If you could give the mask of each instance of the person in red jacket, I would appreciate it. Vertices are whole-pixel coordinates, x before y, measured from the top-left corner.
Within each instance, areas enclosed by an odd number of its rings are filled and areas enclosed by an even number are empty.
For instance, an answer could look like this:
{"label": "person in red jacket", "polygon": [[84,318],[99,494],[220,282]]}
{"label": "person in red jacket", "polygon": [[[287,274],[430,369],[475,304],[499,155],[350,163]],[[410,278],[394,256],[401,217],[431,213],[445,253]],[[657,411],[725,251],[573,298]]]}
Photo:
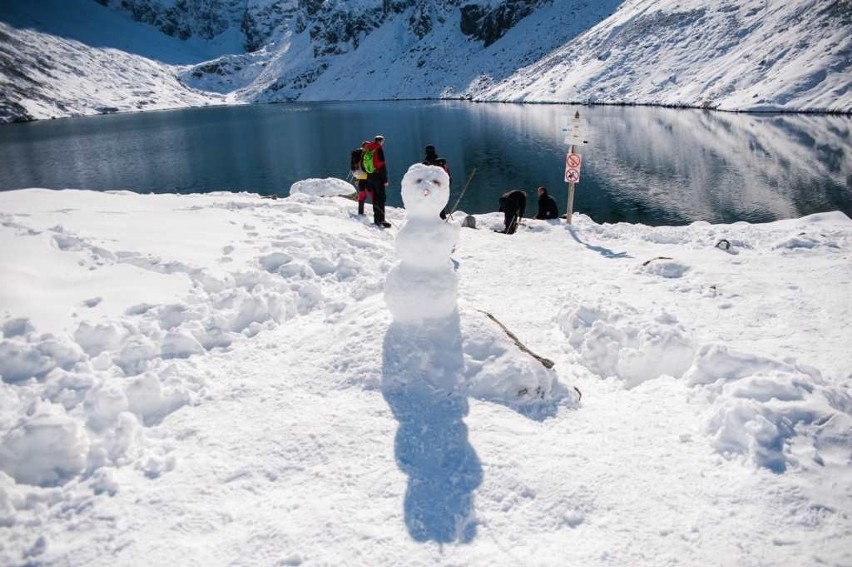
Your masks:
{"label": "person in red jacket", "polygon": [[350,166],[354,177],[356,181],[356,185],[358,190],[357,197],[359,215],[364,215],[365,203],[368,196],[373,202],[373,189],[368,180],[368,176],[363,170],[363,153],[367,145],[371,143],[369,140],[365,140],[358,149],[353,150],[351,162]]}
{"label": "person in red jacket", "polygon": [[386,228],[392,225],[385,220],[385,205],[387,197],[388,174],[383,150],[384,136],[376,135],[373,142],[364,145],[363,168],[368,175],[367,180],[373,191],[372,200],[374,224],[381,227]]}

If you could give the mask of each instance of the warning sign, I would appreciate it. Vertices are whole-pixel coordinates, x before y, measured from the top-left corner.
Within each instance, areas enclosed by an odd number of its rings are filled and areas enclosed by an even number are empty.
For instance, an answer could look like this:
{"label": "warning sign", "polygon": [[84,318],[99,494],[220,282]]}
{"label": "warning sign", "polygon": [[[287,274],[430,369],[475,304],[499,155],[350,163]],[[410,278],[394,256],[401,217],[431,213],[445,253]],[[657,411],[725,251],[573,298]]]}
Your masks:
{"label": "warning sign", "polygon": [[566,167],[570,168],[579,169],[581,165],[581,155],[576,153],[570,153],[566,155]]}
{"label": "warning sign", "polygon": [[573,153],[567,153],[566,158],[565,181],[569,183],[575,183],[579,182],[580,176],[580,170],[582,159],[580,154],[571,152]]}

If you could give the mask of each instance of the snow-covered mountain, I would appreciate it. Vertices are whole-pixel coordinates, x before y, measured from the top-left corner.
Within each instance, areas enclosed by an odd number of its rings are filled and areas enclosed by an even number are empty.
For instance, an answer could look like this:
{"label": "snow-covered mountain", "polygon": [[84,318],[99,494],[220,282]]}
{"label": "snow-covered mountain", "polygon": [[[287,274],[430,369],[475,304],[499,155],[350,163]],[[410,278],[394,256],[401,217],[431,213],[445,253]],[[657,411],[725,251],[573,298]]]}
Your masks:
{"label": "snow-covered mountain", "polygon": [[667,0],[66,0],[7,0],[0,5],[0,121],[206,104],[333,100],[460,98],[482,101],[504,101],[682,105],[730,110],[851,111],[852,4],[843,0],[722,0],[708,4]]}

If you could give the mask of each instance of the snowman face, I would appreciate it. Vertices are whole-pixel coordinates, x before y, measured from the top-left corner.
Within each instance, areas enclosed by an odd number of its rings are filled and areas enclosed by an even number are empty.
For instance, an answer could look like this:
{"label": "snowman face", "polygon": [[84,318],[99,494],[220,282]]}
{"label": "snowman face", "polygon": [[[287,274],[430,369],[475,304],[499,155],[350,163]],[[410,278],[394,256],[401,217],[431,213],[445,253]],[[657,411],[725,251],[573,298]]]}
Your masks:
{"label": "snowman face", "polygon": [[437,218],[443,208],[447,205],[449,198],[449,177],[442,167],[419,164],[413,164],[408,170],[402,180],[402,199],[408,215],[419,217],[433,217]]}

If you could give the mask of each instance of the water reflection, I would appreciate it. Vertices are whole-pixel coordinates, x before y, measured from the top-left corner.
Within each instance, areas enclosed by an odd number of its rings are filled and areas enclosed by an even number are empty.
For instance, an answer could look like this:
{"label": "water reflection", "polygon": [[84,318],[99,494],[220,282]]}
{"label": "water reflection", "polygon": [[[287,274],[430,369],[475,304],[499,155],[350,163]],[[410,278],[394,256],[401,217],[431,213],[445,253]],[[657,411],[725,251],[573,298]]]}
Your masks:
{"label": "water reflection", "polygon": [[[554,155],[554,165],[546,171],[551,190],[564,199],[566,192],[562,177],[564,144],[550,142],[570,109],[579,111],[587,123],[589,144],[577,149],[584,155],[583,176],[577,190],[575,209],[601,222],[625,221],[652,224],[680,224],[702,219],[709,222],[762,221],[794,217],[825,210],[841,210],[852,216],[852,187],[848,176],[852,169],[852,159],[848,147],[851,118],[844,116],[788,115],[751,115],[657,108],[598,107],[514,107],[510,105],[477,105],[480,113],[498,115],[490,120],[512,125],[514,135],[511,144],[516,148],[529,140],[535,151]],[[525,175],[532,181],[537,173],[530,167]],[[510,166],[515,169],[524,167],[515,162]]]}
{"label": "water reflection", "polygon": [[827,210],[841,210],[852,217],[852,157],[848,148],[852,117],[816,115],[753,115],[659,108],[421,102],[401,102],[289,104],[195,109],[0,126],[0,189],[31,187],[111,189],[128,188],[144,192],[200,192],[223,190],[286,195],[292,182],[311,177],[347,177],[349,151],[365,138],[384,134],[390,170],[389,205],[400,206],[399,182],[407,166],[421,159],[424,145],[433,143],[452,166],[454,203],[471,172],[476,171],[459,207],[471,213],[496,211],[498,195],[510,188],[525,188],[533,199],[536,185],[547,185],[564,213],[567,190],[563,181],[566,146],[561,138],[560,125],[577,110],[587,122],[589,143],[580,149],[584,156],[582,178],[576,192],[575,209],[599,222],[630,221],[654,225],[687,223],[697,220],[713,222],[762,221],[795,217]]}

